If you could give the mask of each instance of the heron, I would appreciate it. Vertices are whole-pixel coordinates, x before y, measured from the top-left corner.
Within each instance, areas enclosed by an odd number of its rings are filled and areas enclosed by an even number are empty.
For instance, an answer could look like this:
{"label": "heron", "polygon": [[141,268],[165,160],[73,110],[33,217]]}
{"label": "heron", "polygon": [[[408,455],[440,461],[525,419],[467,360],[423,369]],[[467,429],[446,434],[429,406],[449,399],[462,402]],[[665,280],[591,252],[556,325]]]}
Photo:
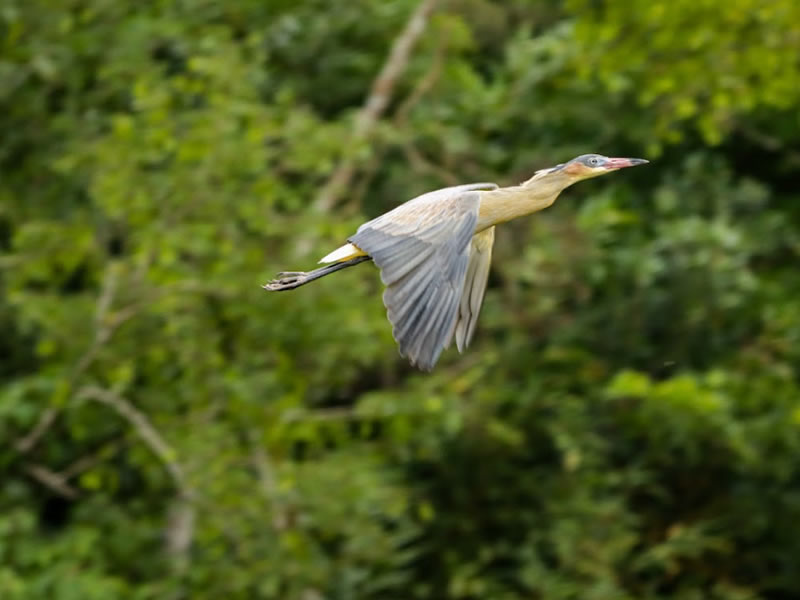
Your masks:
{"label": "heron", "polygon": [[281,272],[263,288],[269,291],[291,290],[337,271],[371,260],[378,266],[384,287],[383,301],[400,355],[421,370],[431,371],[454,337],[459,353],[463,352],[472,340],[487,284],[495,234],[495,226],[551,206],[563,190],[577,182],[649,162],[645,159],[611,157],[595,154],[585,154],[556,166],[539,170],[529,179],[518,185],[500,188],[496,183],[475,183],[444,188],[422,194],[361,225],[346,243],[319,260],[324,266],[308,272]]}

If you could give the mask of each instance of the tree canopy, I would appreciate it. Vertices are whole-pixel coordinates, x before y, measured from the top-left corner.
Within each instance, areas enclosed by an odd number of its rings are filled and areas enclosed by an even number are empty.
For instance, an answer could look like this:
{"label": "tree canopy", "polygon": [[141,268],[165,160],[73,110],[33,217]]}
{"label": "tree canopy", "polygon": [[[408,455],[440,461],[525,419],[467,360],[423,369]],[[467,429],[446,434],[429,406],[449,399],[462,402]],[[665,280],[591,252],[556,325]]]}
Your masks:
{"label": "tree canopy", "polygon": [[[0,431],[0,597],[4,600],[212,599],[779,600],[800,596],[800,201],[797,173],[800,166],[800,4],[791,0],[565,0],[383,0],[153,0],[5,0],[0,10]],[[369,219],[420,193],[453,184],[489,180],[507,186],[583,152],[649,158],[650,166],[572,187],[548,210],[499,228],[487,295],[473,345],[463,356],[449,350],[431,375],[414,371],[396,354],[375,268],[363,264],[287,294],[267,294],[259,287],[277,271],[308,268]]]}

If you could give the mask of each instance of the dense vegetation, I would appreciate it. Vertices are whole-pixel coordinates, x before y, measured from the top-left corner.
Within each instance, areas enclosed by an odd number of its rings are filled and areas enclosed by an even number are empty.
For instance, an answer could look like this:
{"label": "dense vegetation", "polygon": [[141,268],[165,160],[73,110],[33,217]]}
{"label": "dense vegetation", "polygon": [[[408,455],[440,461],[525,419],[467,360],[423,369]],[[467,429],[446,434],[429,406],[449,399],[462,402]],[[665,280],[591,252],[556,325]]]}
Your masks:
{"label": "dense vegetation", "polygon": [[[800,3],[790,0],[566,0],[454,0],[439,3],[401,69],[389,74],[388,103],[370,123],[361,107],[419,0],[5,0],[0,10],[0,367],[0,596],[3,600],[292,599],[782,600],[800,597],[800,115]],[[489,290],[474,345],[464,356],[450,350],[432,374],[417,373],[398,357],[380,299],[381,287],[374,267],[364,264],[288,294],[266,294],[259,287],[278,270],[310,267],[365,220],[423,191],[456,183],[487,180],[509,185],[582,152],[649,157],[653,164],[572,187],[553,208],[499,229]]]}

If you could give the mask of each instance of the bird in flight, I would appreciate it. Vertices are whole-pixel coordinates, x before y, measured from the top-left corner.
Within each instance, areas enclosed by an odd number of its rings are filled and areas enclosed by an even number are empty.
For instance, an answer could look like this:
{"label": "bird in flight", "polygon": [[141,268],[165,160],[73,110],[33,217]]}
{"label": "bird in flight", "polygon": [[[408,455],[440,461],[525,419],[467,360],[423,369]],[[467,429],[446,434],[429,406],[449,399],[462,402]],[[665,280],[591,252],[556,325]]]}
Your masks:
{"label": "bird in flight", "polygon": [[326,265],[309,272],[283,272],[263,287],[271,292],[293,289],[334,272],[370,260],[378,266],[385,287],[383,300],[400,354],[421,370],[430,371],[454,337],[459,352],[463,352],[472,339],[487,283],[496,225],[549,207],[564,189],[577,182],[648,162],[638,158],[613,158],[595,154],[585,154],[551,168],[539,170],[521,185],[502,188],[493,183],[477,183],[444,188],[423,194],[360,226],[345,244],[319,260]]}

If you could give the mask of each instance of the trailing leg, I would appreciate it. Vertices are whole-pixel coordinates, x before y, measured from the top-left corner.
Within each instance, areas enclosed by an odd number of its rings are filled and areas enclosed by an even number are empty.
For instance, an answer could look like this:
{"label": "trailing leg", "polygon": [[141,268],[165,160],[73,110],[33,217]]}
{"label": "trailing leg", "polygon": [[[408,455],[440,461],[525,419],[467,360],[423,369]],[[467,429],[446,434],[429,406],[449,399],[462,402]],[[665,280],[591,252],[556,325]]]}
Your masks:
{"label": "trailing leg", "polygon": [[309,272],[284,272],[278,273],[277,278],[272,280],[262,287],[269,291],[283,291],[293,289],[342,269],[347,268],[371,259],[369,256],[360,256],[346,261],[329,264]]}

